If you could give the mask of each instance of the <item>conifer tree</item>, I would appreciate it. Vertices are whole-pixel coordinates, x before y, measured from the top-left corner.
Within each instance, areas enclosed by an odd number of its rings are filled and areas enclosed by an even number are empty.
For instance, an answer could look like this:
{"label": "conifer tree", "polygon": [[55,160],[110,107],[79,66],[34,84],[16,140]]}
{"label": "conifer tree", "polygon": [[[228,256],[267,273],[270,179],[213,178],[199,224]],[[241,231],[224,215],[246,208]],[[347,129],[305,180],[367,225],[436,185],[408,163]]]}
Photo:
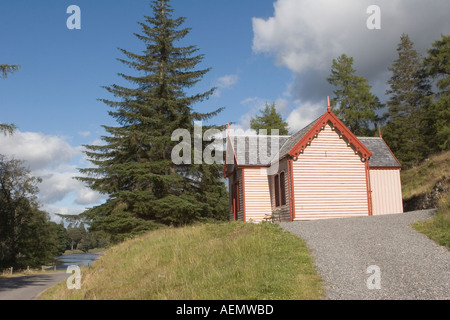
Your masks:
{"label": "conifer tree", "polygon": [[430,76],[436,81],[436,86],[438,90],[433,96],[433,100],[430,109],[430,114],[433,115],[433,125],[436,135],[436,143],[433,145],[437,146],[436,151],[441,150],[448,150],[450,147],[450,35],[441,35],[441,39],[433,42],[432,47],[427,51],[428,55],[425,60],[426,72]]}
{"label": "conifer tree", "polygon": [[200,113],[193,110],[194,104],[206,99],[214,92],[214,88],[206,92],[190,95],[186,94],[186,89],[193,87],[210,69],[194,70],[204,57],[198,54],[196,46],[176,46],[189,32],[190,28],[180,28],[186,18],[172,18],[172,9],[166,0],[155,0],[151,5],[153,16],[145,16],[145,22],[139,23],[142,28],[142,34],[135,34],[145,45],[144,51],[140,54],[120,49],[127,59],[118,59],[135,71],[134,75],[119,74],[133,86],[129,87],[114,85],[105,88],[119,100],[102,100],[113,109],[108,113],[119,123],[117,127],[103,126],[108,135],[103,137],[104,145],[86,145],[86,153],[95,167],[80,170],[85,176],[77,178],[88,184],[91,188],[109,196],[108,202],[85,212],[90,219],[91,231],[101,230],[110,234],[112,242],[119,241],[128,236],[156,228],[160,225],[183,225],[206,218],[224,217],[226,213],[227,192],[220,176],[221,168],[217,165],[206,165],[174,164],[171,159],[171,152],[176,143],[170,140],[174,130],[183,128],[193,133],[194,121],[210,119],[223,109],[219,109],[209,113]]}
{"label": "conifer tree", "polygon": [[386,141],[401,163],[407,167],[415,164],[424,159],[429,153],[429,149],[424,137],[427,127],[425,118],[428,111],[427,108],[428,97],[430,93],[430,86],[428,80],[423,74],[422,59],[418,53],[414,48],[414,45],[407,34],[402,34],[400,42],[397,49],[398,56],[389,69],[392,73],[391,78],[387,82],[390,86],[386,93],[390,98],[387,103],[388,109],[387,115],[388,121],[383,130],[383,136]]}
{"label": "conifer tree", "polygon": [[266,129],[269,135],[271,129],[279,129],[279,135],[288,135],[288,124],[282,119],[281,115],[277,112],[275,107],[275,103],[270,104],[270,105],[266,103],[264,110],[261,111],[260,115],[256,116],[256,118],[251,118],[250,125],[251,129],[256,130],[258,134],[261,129]]}
{"label": "conifer tree", "polygon": [[333,111],[354,134],[359,135],[373,135],[376,125],[382,120],[376,115],[375,111],[383,106],[377,97],[371,93],[371,86],[367,83],[367,79],[361,76],[356,76],[356,71],[353,67],[353,58],[344,54],[333,60],[331,74],[326,80],[337,89],[334,91],[335,97],[331,99],[330,103]]}

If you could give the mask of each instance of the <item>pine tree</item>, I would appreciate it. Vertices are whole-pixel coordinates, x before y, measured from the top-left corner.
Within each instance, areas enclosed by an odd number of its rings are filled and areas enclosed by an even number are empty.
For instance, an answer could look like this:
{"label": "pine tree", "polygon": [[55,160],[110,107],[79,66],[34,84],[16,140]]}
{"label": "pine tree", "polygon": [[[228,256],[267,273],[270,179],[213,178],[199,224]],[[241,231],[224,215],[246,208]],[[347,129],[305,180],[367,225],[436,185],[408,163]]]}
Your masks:
{"label": "pine tree", "polygon": [[266,129],[268,134],[270,134],[270,129],[279,129],[279,135],[288,135],[289,128],[287,123],[283,120],[281,116],[276,110],[275,103],[270,104],[270,105],[266,103],[264,110],[261,111],[260,115],[256,116],[256,118],[251,118],[250,125],[251,129],[256,130],[258,134],[261,129]]}
{"label": "pine tree", "polygon": [[436,135],[436,140],[434,144],[437,150],[448,150],[450,147],[450,35],[441,35],[441,39],[433,42],[432,47],[427,51],[428,55],[425,60],[426,73],[436,80],[436,86],[438,90],[434,95],[432,104],[429,112],[434,116],[433,121],[433,125]]}
{"label": "pine tree", "polygon": [[[18,65],[14,65],[2,64],[1,66],[0,64],[0,68],[1,78],[6,79],[8,74],[16,71],[20,68],[19,67]],[[13,124],[4,124],[0,123],[0,133],[7,134],[12,134],[16,130],[16,126]]]}
{"label": "pine tree", "polygon": [[375,131],[376,124],[382,120],[376,115],[375,111],[383,106],[377,97],[370,92],[371,86],[367,84],[367,80],[364,77],[355,75],[356,71],[353,67],[353,58],[343,54],[341,56],[333,60],[331,74],[327,79],[328,82],[337,88],[334,92],[335,96],[330,102],[333,111],[354,134],[359,135],[372,135]]}
{"label": "pine tree", "polygon": [[188,96],[185,90],[194,86],[210,69],[194,70],[204,57],[195,53],[199,50],[194,46],[177,47],[176,42],[182,39],[189,33],[190,29],[181,27],[186,18],[172,18],[172,9],[165,0],[152,1],[153,17],[146,16],[144,23],[139,23],[143,33],[134,35],[145,44],[145,49],[141,55],[122,49],[120,50],[128,59],[118,59],[136,71],[137,75],[119,75],[135,86],[128,88],[116,84],[105,88],[120,100],[101,100],[113,109],[109,114],[118,121],[119,127],[102,126],[109,135],[103,137],[104,145],[88,145],[86,153],[96,167],[79,170],[86,176],[78,178],[88,184],[91,188],[109,196],[108,202],[85,212],[89,218],[92,231],[101,230],[110,234],[113,242],[119,241],[128,236],[156,228],[162,224],[169,225],[182,225],[206,218],[224,215],[220,210],[226,210],[225,202],[227,198],[225,186],[220,179],[220,169],[218,165],[193,165],[185,164],[175,165],[171,159],[171,151],[177,142],[171,141],[172,132],[176,129],[186,129],[193,133],[194,121],[207,120],[222,110],[221,108],[210,113],[193,112],[193,104],[206,99],[214,92],[214,88],[206,92]]}
{"label": "pine tree", "polygon": [[430,95],[430,85],[426,77],[423,76],[422,59],[418,53],[414,48],[414,45],[407,34],[402,34],[400,42],[397,47],[398,57],[389,69],[392,73],[391,78],[387,82],[390,87],[385,93],[391,97],[387,103],[388,109],[387,116],[389,120],[383,130],[383,134],[384,138],[401,163],[407,167],[415,164],[424,159],[429,153],[429,148],[424,138],[427,129],[426,120],[428,96]]}

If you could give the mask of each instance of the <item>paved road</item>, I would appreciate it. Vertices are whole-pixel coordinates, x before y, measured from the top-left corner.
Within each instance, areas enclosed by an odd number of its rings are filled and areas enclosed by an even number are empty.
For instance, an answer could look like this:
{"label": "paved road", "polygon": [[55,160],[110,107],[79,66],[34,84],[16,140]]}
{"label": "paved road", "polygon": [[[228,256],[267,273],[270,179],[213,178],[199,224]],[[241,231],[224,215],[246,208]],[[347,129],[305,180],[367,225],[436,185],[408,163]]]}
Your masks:
{"label": "paved road", "polygon": [[60,271],[59,273],[50,273],[35,275],[16,277],[0,279],[0,300],[31,300],[44,290],[66,279],[66,278],[71,275]]}
{"label": "paved road", "polygon": [[[282,228],[305,239],[312,253],[318,271],[322,276],[326,291],[326,299],[408,299],[412,300],[421,299],[450,299],[450,252],[444,247],[438,245],[424,235],[414,230],[410,224],[416,221],[429,219],[434,212],[429,210],[381,216],[281,223]],[[367,269],[371,266],[376,266],[380,269]],[[376,284],[380,284],[380,289],[376,289]]]}

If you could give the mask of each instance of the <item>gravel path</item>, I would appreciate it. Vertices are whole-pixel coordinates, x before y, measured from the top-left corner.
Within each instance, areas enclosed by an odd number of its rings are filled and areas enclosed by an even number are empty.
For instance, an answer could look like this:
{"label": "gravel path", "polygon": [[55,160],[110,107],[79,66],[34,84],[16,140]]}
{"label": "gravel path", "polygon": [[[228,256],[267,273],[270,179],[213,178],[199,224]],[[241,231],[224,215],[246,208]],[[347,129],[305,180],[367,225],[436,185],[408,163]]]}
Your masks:
{"label": "gravel path", "polygon": [[[409,225],[414,222],[429,219],[433,214],[433,210],[426,210],[397,214],[380,216],[280,223],[282,228],[304,239],[311,250],[317,269],[324,281],[327,299],[443,299],[450,300],[450,252],[444,247],[438,245],[424,235],[416,231]],[[373,269],[368,270],[369,266],[379,266],[379,273]],[[372,288],[379,283],[380,289]]]}

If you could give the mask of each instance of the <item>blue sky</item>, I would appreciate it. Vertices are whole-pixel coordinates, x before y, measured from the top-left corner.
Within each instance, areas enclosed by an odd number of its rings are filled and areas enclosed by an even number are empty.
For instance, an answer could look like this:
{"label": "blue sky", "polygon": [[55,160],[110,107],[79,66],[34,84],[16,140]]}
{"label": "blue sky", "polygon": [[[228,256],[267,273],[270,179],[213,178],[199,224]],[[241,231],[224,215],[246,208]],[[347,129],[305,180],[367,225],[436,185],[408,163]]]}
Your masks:
{"label": "blue sky", "polygon": [[[396,47],[402,33],[408,33],[419,52],[424,53],[433,41],[450,32],[450,3],[445,0],[424,1],[414,0],[375,1],[361,0],[171,0],[175,17],[182,16],[187,18],[184,26],[193,29],[185,39],[185,44],[196,45],[205,57],[199,68],[213,68],[193,90],[201,92],[216,86],[219,90],[208,100],[194,107],[203,113],[223,106],[227,109],[211,121],[219,124],[234,122],[236,127],[248,129],[250,119],[268,102],[276,102],[278,110],[288,122],[292,131],[298,130],[325,111],[326,95],[332,95],[332,89],[325,80],[330,72],[332,59],[343,53],[354,57],[356,71],[368,79],[375,93],[385,102],[386,81],[389,77],[388,69],[396,55]],[[109,107],[96,99],[112,98],[102,86],[117,84],[128,85],[116,73],[134,74],[131,70],[116,60],[123,57],[118,47],[140,54],[143,44],[132,34],[141,32],[137,22],[152,14],[148,0],[38,0],[11,0],[0,2],[0,64],[20,64],[20,70],[5,79],[0,79],[0,123],[15,123],[20,130],[12,137],[0,137],[0,153],[27,160],[33,174],[43,177],[40,200],[48,212],[78,213],[93,205],[101,203],[105,199],[71,178],[77,175],[77,168],[89,166],[82,152],[82,144],[98,143],[103,131],[100,125],[115,125],[114,120],[107,114]],[[365,24],[369,16],[365,9],[373,3],[381,8],[381,30],[369,30]],[[72,4],[81,8],[81,30],[70,30],[66,27],[67,9]]]}

